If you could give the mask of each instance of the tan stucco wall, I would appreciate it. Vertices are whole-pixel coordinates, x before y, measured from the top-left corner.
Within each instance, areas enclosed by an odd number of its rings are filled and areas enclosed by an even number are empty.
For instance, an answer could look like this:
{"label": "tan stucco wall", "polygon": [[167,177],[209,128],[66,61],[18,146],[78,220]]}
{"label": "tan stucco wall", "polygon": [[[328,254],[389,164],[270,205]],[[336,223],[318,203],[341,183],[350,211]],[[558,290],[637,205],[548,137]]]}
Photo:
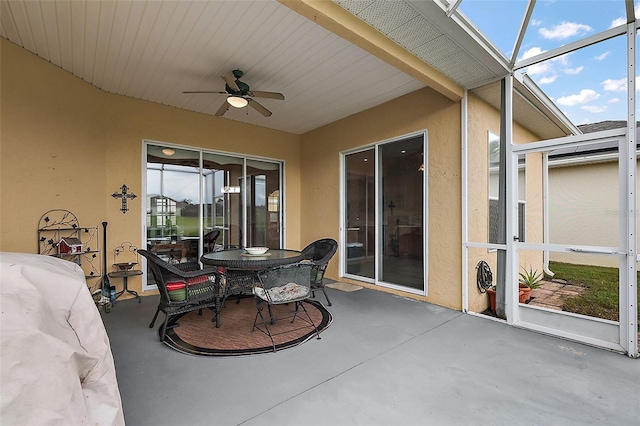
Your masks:
{"label": "tan stucco wall", "polygon": [[[340,152],[423,130],[428,130],[428,240],[428,301],[457,309],[461,309],[461,231],[460,142],[461,138],[460,103],[454,103],[431,89],[426,88],[315,130],[302,136],[302,209],[302,241],[310,241],[323,237],[331,237],[340,240],[340,198],[339,188],[340,172],[339,168]],[[331,278],[338,279],[339,252],[330,264],[327,275]]]}
{"label": "tan stucco wall", "polygon": [[[550,243],[618,247],[620,221],[627,219],[620,213],[619,202],[619,179],[618,160],[609,162],[567,165],[559,167],[549,167],[549,177]],[[620,266],[618,256],[553,252],[549,254],[551,260],[570,263],[616,267]]]}
{"label": "tan stucco wall", "polygon": [[[141,242],[143,216],[140,198],[129,203],[130,210],[126,215],[119,212],[120,203],[110,196],[124,184],[141,197],[143,173],[142,139],[284,160],[286,177],[286,247],[299,248],[318,238],[331,237],[339,240],[339,206],[340,152],[423,130],[428,130],[428,295],[425,300],[457,309],[461,309],[461,154],[460,150],[461,106],[428,88],[413,93],[299,136],[105,93],[19,47],[1,38],[0,189],[0,250],[34,253],[37,249],[37,223],[42,214],[51,209],[68,209],[75,213],[83,226],[98,226],[103,220],[109,223],[108,259],[117,243],[127,240],[138,246]],[[470,236],[472,241],[486,241],[487,185],[474,183],[487,181],[487,131],[499,132],[499,114],[488,105],[471,96],[469,102],[469,134],[470,182],[474,182],[470,210],[477,209],[478,215],[470,214]],[[474,295],[475,279],[470,278],[470,303],[473,311],[486,303],[485,295]],[[516,126],[514,134],[517,141],[527,142],[538,138]],[[339,252],[329,266],[327,277],[338,280]],[[140,290],[142,281],[137,277],[130,280],[131,289]],[[469,258],[471,270],[478,260]]]}
{"label": "tan stucco wall", "polygon": [[[120,202],[110,196],[125,183],[133,193],[141,196],[143,162],[141,158],[143,138],[159,141],[284,160],[286,175],[286,247],[300,248],[300,136],[244,124],[106,93],[4,39],[0,39],[0,107],[0,251],[37,252],[37,227],[41,215],[50,209],[68,209],[78,216],[81,226],[99,226],[102,221],[108,221],[108,261],[112,258],[113,248],[125,239],[140,246],[142,229],[141,197],[129,202],[130,211],[125,214],[120,213]],[[130,289],[141,290],[140,277],[130,279]]]}
{"label": "tan stucco wall", "polygon": [[[488,159],[488,132],[500,135],[500,116],[498,111],[475,96],[469,93],[468,102],[468,114],[469,118],[468,131],[468,227],[469,242],[488,243],[488,218],[489,182]],[[542,241],[542,176],[541,172],[542,158],[540,154],[527,155],[527,168],[525,192],[526,198],[526,233],[528,241]],[[496,252],[477,248],[470,248],[468,258],[468,278],[469,312],[483,312],[489,305],[487,294],[478,293],[475,267],[481,259],[488,262],[496,279],[497,259]],[[540,140],[537,136],[516,123],[513,124],[513,138],[515,145]],[[542,253],[521,252],[519,263],[526,266],[530,265],[542,272]]]}

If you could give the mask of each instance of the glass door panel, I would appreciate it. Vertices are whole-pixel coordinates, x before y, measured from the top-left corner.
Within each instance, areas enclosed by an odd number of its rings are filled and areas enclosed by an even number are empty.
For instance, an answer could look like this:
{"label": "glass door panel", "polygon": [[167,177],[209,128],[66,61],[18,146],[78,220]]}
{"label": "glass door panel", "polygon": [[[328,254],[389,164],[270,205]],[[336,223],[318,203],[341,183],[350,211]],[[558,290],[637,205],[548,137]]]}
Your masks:
{"label": "glass door panel", "polygon": [[345,237],[346,245],[346,273],[373,279],[375,278],[375,155],[374,149],[347,155],[345,159],[346,169],[346,179],[345,190],[346,206],[345,213],[346,233]]}
{"label": "glass door panel", "polygon": [[254,160],[247,160],[247,180],[246,195],[247,235],[246,246],[262,246],[274,249],[281,248],[280,227],[280,208],[281,204],[280,193],[280,165],[276,163]]}
{"label": "glass door panel", "polygon": [[240,247],[242,235],[241,202],[241,191],[239,181],[243,174],[243,167],[244,159],[219,154],[203,153],[203,162],[204,193],[203,214],[204,222],[203,234],[217,230],[221,232],[215,244],[225,247]]}
{"label": "glass door panel", "polygon": [[380,207],[382,226],[380,238],[381,258],[379,277],[383,282],[424,291],[424,233],[423,224],[424,200],[424,175],[425,171],[423,150],[424,138],[420,136],[385,144],[379,146]]}
{"label": "glass door panel", "polygon": [[191,260],[197,260],[200,223],[199,210],[200,197],[199,184],[199,152],[181,149],[167,151],[172,155],[167,155],[158,146],[149,146],[147,152],[147,194],[146,228],[148,249],[163,258],[176,263]]}

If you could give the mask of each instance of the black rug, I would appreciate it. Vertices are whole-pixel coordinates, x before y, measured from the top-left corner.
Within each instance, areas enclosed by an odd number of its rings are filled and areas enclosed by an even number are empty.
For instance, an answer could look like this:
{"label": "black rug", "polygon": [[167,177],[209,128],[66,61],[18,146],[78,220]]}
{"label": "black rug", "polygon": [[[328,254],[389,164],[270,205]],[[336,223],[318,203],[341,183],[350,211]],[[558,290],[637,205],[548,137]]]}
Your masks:
{"label": "black rug", "polygon": [[[236,304],[236,300],[228,300],[220,315],[220,327],[216,328],[213,321],[214,313],[210,310],[204,310],[202,316],[196,311],[174,318],[169,322],[164,343],[178,351],[192,355],[211,356],[234,356],[260,354],[274,351],[270,338],[259,330],[252,331],[253,323],[257,311],[253,298],[241,298]],[[277,351],[297,346],[311,339],[316,339],[316,333],[312,327],[299,318],[292,324],[290,319],[284,319],[269,326],[275,342]],[[311,300],[303,302],[306,309],[320,333],[332,324],[332,315],[320,302]],[[284,316],[294,309],[293,304],[277,305],[272,307],[275,317]]]}

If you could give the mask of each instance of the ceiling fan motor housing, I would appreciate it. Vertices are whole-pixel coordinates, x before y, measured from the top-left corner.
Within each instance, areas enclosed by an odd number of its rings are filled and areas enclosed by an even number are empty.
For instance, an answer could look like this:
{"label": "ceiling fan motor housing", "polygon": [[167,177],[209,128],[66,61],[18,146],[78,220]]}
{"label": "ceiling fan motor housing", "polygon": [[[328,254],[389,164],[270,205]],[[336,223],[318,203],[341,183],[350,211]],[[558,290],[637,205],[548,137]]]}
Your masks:
{"label": "ceiling fan motor housing", "polygon": [[250,90],[250,88],[247,84],[236,79],[235,83],[239,89],[238,91],[237,91],[232,88],[227,84],[225,84],[225,90],[230,94],[238,96],[246,96]]}

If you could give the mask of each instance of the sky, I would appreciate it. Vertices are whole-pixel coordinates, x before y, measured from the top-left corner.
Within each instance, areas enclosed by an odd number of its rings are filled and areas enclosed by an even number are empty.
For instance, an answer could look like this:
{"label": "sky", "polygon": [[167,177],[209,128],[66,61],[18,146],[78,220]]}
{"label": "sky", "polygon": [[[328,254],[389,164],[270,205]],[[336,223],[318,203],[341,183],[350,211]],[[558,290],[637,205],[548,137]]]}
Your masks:
{"label": "sky", "polygon": [[[627,52],[625,36],[621,36],[530,67],[524,70],[555,103],[572,122],[577,125],[608,120],[626,120],[626,60]],[[537,0],[535,7],[516,61],[524,59],[601,32],[626,22],[624,0]],[[527,0],[463,0],[458,9],[510,59],[527,4]],[[640,15],[639,1],[635,3],[636,16]]]}

